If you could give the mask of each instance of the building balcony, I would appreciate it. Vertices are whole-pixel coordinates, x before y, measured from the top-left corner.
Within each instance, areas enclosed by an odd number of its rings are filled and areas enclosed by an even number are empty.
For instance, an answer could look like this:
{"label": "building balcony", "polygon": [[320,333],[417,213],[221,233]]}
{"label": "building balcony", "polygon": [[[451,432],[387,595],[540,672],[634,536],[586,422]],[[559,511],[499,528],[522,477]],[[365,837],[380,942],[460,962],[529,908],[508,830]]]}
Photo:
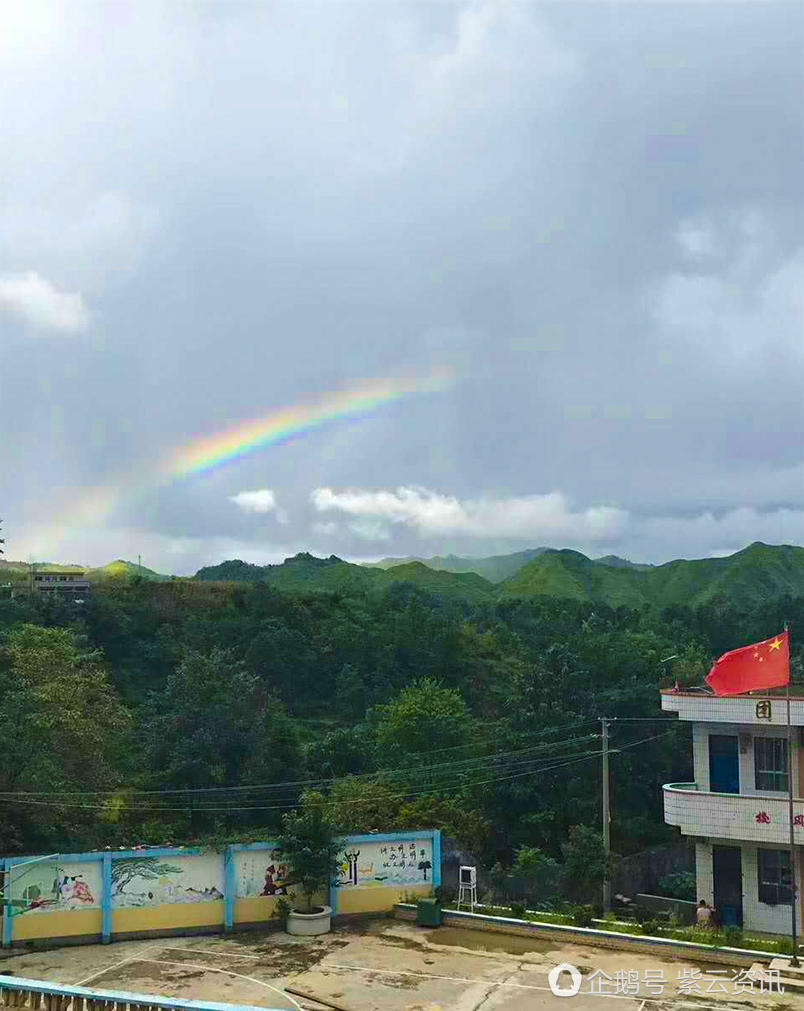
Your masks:
{"label": "building balcony", "polygon": [[[788,801],[787,797],[755,795],[714,793],[698,789],[696,784],[673,783],[663,786],[665,822],[679,828],[683,835],[712,839],[736,840],[761,844],[776,844],[789,845],[789,820]],[[794,799],[794,837],[796,842],[804,845],[804,799]]]}

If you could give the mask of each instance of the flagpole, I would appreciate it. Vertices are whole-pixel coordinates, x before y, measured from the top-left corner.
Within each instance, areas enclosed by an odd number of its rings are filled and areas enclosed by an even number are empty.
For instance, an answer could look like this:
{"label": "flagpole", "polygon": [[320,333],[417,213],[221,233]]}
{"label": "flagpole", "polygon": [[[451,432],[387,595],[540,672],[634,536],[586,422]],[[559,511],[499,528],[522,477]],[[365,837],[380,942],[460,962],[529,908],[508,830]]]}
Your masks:
{"label": "flagpole", "polygon": [[[791,923],[792,951],[791,966],[797,967],[799,963],[797,955],[797,925],[796,906],[797,900],[795,852],[794,839],[793,768],[793,741],[791,717],[790,688],[790,678],[788,669],[788,678],[786,688],[788,775],[789,836],[790,852],[791,886]],[[785,631],[788,632],[788,626],[785,622]],[[788,651],[789,649],[789,634],[788,636]]]}

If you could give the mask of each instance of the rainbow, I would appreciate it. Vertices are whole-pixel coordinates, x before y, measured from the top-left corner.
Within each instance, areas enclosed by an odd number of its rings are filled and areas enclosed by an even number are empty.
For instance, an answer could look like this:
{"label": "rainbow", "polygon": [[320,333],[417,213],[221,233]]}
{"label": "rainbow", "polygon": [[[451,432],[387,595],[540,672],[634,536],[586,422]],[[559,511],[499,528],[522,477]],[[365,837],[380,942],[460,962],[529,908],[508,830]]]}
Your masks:
{"label": "rainbow", "polygon": [[441,370],[422,378],[376,380],[358,385],[349,391],[328,394],[312,402],[284,407],[258,419],[239,424],[213,436],[203,437],[173,452],[163,466],[164,472],[176,479],[208,472],[224,464],[240,459],[258,450],[307,433],[337,420],[365,417],[380,407],[412,394],[447,390],[452,382],[451,374]]}
{"label": "rainbow", "polygon": [[446,391],[454,386],[455,378],[452,370],[438,369],[421,376],[395,377],[355,383],[350,389],[328,393],[307,401],[282,407],[260,418],[238,423],[217,434],[200,436],[184,445],[172,449],[154,465],[136,468],[102,486],[84,490],[68,511],[50,524],[35,537],[31,546],[39,557],[68,548],[64,542],[83,527],[102,524],[121,502],[138,497],[149,489],[167,486],[214,470],[262,449],[314,431],[334,422],[365,417],[386,405],[413,395]]}

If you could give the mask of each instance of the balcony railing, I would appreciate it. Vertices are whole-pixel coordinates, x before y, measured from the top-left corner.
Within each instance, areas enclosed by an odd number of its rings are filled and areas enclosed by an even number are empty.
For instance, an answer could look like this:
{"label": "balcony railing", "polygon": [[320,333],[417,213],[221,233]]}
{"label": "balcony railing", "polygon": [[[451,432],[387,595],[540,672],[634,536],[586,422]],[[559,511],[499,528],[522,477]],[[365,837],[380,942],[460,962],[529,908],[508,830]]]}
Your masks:
{"label": "balcony railing", "polygon": [[[761,843],[789,844],[789,807],[787,798],[749,795],[715,793],[701,790],[693,783],[674,783],[663,786],[665,818],[667,823],[678,827],[684,835],[716,839],[725,839]],[[804,845],[804,799],[794,799],[794,822],[795,840]]]}
{"label": "balcony railing", "polygon": [[[106,1011],[273,1011],[263,1006],[239,1005],[203,1000],[191,1000],[108,990],[99,990],[4,975],[0,975],[0,1005],[35,1010],[59,1008],[65,1011],[71,1006],[71,1011],[81,1011],[102,1008]],[[301,1006],[290,997],[287,1001],[297,1007]]]}

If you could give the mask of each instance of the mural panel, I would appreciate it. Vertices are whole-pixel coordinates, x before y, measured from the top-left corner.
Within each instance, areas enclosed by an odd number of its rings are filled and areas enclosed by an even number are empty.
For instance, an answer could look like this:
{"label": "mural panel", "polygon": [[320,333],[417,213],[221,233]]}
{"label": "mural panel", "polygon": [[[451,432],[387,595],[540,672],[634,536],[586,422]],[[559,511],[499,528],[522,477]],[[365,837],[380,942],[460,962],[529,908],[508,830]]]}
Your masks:
{"label": "mural panel", "polygon": [[46,912],[100,908],[102,895],[102,874],[100,862],[63,863],[56,858],[13,866],[11,874],[10,893],[12,899],[24,901],[25,905],[16,908],[17,915]]}
{"label": "mural panel", "polygon": [[351,844],[342,852],[338,888],[425,884],[432,880],[432,866],[433,856],[431,839],[414,839],[387,841],[381,840]]}
{"label": "mural panel", "polygon": [[201,854],[182,857],[151,857],[145,856],[112,860],[112,906],[116,908],[149,906],[176,903],[197,903],[223,900],[223,865],[221,856],[217,854]]}
{"label": "mural panel", "polygon": [[295,882],[289,875],[287,863],[278,849],[250,851],[236,851],[234,855],[237,898],[265,896],[269,897],[287,895]]}

